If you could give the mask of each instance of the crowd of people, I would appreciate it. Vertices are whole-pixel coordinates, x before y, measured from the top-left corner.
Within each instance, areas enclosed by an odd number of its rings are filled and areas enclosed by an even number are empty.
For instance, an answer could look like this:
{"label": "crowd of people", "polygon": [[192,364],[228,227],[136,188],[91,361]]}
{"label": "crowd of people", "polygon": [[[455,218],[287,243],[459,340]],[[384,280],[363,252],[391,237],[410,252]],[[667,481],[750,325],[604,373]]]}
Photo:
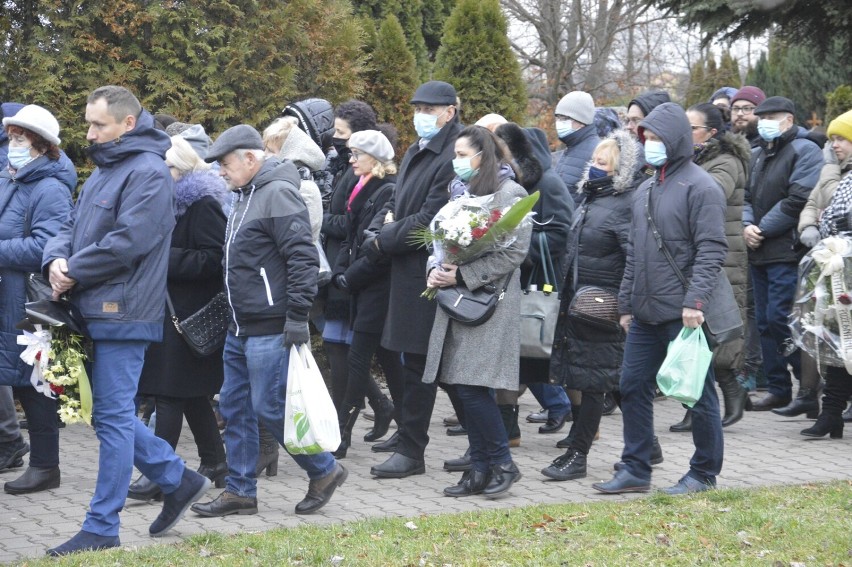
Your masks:
{"label": "crowd of people", "polygon": [[[797,126],[795,102],[752,86],[720,88],[709,101],[684,109],[660,89],[638,95],[622,111],[597,106],[589,92],[568,92],[554,108],[553,127],[560,146],[552,152],[546,131],[490,114],[461,123],[462,102],[452,84],[431,80],[419,86],[410,99],[417,141],[397,157],[395,125],[379,123],[372,107],[355,99],[334,107],[320,98],[292,103],[264,130],[238,123],[212,140],[201,125],[150,112],[124,87],[104,86],[89,94],[85,110],[89,156],[96,166],[73,203],[76,169],[60,148],[60,124],[47,108],[3,102],[0,150],[0,472],[29,466],[3,488],[9,496],[58,488],[60,425],[55,397],[34,386],[17,340],[31,274],[46,276],[55,299],[64,298],[78,311],[92,345],[93,425],[100,444],[97,485],[80,532],[47,553],[57,555],[119,546],[120,513],[126,498],[164,502],[149,534],[156,537],[168,532],[188,510],[205,517],[258,513],[257,476],[275,474],[282,446],[289,349],[321,336],[342,441],[336,451],[291,455],[310,480],[295,513],[310,514],[325,506],[349,475],[340,461],[360,446],[352,437],[356,421],[369,403],[373,425],[363,440],[388,458],[369,469],[378,480],[424,474],[430,422],[439,385],[448,395],[456,414],[446,419],[449,434],[467,435],[468,449],[443,467],[463,474],[443,491],[447,497],[501,496],[522,476],[510,452],[521,443],[518,397],[529,388],[543,409],[526,417],[546,435],[571,427],[541,480],[583,479],[602,416],[621,408],[625,445],[611,480],[592,485],[602,493],[645,492],[663,453],[652,424],[657,375],[670,342],[685,328],[700,328],[719,277],[728,277],[746,328],[742,338],[717,346],[699,400],[671,430],[692,433],[695,450],[681,481],[663,491],[680,495],[714,488],[724,460],[723,428],[739,423],[748,409],[817,419],[802,435],[841,437],[852,380],[844,368],[821,365],[792,344],[788,321],[797,287],[798,261],[823,238],[848,231],[852,192],[852,110],[833,119],[824,133]],[[531,222],[522,222],[508,242],[470,260],[450,262],[412,238],[451,200],[485,197],[500,211],[538,191]],[[521,298],[531,290],[558,289],[560,305],[550,358],[520,356]],[[224,293],[231,318],[224,346],[202,357],[190,349],[175,325]],[[453,287],[500,291],[494,316],[478,326],[462,325],[422,292]],[[573,302],[590,286],[617,305],[618,318],[609,325],[592,326],[572,315]],[[193,472],[177,454],[183,419],[190,427],[201,465]],[[139,399],[151,399],[153,414],[144,423],[139,416]],[[223,490],[212,500],[199,502],[212,484]],[[319,285],[320,265],[331,273],[328,284]],[[377,360],[387,395],[371,370]],[[18,422],[14,399],[22,406],[27,424]]]}

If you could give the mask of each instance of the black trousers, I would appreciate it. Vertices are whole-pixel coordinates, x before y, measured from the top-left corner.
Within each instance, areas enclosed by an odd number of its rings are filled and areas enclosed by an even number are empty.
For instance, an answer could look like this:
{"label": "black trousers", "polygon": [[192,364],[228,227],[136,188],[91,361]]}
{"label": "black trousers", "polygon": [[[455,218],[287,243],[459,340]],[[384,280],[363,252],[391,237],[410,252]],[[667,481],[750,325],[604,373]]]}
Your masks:
{"label": "black trousers", "polygon": [[30,451],[29,466],[39,468],[52,468],[59,465],[59,435],[57,407],[57,401],[38,392],[32,387],[25,386],[13,388],[14,396],[18,398],[24,411],[28,424]]}
{"label": "black trousers", "polygon": [[391,396],[395,404],[401,402],[402,396],[402,365],[399,353],[392,352],[380,346],[381,333],[368,333],[355,331],[353,335],[353,339],[348,351],[348,377],[343,406],[363,408],[365,396],[372,402],[380,400],[383,394],[370,373],[373,356],[375,354],[384,373]]}
{"label": "black trousers", "polygon": [[574,436],[570,447],[585,454],[589,453],[592,444],[599,427],[603,411],[604,393],[582,391],[582,403],[578,405],[577,415],[572,426]]}
{"label": "black trousers", "polygon": [[217,424],[213,410],[207,397],[203,396],[188,398],[178,398],[162,396],[157,396],[155,400],[156,406],[156,414],[155,435],[165,440],[175,449],[181,433],[184,415],[192,432],[202,465],[214,466],[226,460],[224,446]]}
{"label": "black trousers", "polygon": [[423,460],[426,447],[429,441],[428,431],[436,397],[437,383],[424,383],[422,379],[425,369],[426,355],[411,353],[403,353],[403,389],[402,406],[399,427],[399,443],[397,447],[397,452],[407,457],[417,460]]}

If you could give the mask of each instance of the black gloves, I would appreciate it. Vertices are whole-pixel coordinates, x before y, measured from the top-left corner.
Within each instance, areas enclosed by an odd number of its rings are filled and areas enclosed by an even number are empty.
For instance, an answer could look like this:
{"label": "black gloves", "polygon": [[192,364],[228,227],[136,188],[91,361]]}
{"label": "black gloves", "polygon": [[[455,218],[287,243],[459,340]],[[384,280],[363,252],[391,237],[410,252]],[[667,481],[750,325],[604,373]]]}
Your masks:
{"label": "black gloves", "polygon": [[374,263],[380,263],[384,256],[384,255],[379,246],[379,242],[377,239],[377,233],[369,233],[361,246],[360,251],[368,260]]}
{"label": "black gloves", "polygon": [[349,286],[344,274],[340,273],[334,275],[331,282],[334,287],[341,290],[345,291],[349,290]]}
{"label": "black gloves", "polygon": [[288,319],[285,323],[283,331],[283,342],[285,347],[288,348],[293,345],[298,346],[309,342],[310,338],[309,326],[307,321],[299,321]]}

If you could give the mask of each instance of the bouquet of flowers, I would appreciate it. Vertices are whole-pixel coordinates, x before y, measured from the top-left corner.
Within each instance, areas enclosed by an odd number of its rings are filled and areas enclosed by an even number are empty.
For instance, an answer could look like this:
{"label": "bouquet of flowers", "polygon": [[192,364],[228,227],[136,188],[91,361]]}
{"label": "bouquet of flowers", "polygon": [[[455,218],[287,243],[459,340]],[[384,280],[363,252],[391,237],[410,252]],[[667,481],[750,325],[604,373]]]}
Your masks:
{"label": "bouquet of flowers", "polygon": [[[437,267],[444,263],[464,264],[500,247],[509,247],[516,239],[517,229],[526,222],[531,222],[532,210],[539,198],[540,193],[536,192],[519,200],[508,206],[500,206],[493,195],[477,197],[463,196],[448,203],[440,209],[428,227],[421,227],[412,231],[411,238],[412,243],[428,246],[432,251],[430,265]],[[428,288],[420,295],[428,299],[434,299],[438,289]]]}
{"label": "bouquet of flowers", "polygon": [[818,365],[846,367],[847,372],[852,372],[852,236],[840,235],[826,238],[812,248],[799,264],[799,280],[796,298],[789,320],[789,325],[795,344],[814,357]]}
{"label": "bouquet of flowers", "polygon": [[[89,357],[87,353],[86,340],[75,326],[64,323],[30,307],[42,304],[52,304],[57,302],[44,301],[27,304],[27,311],[30,324],[17,339],[18,344],[26,347],[21,356],[22,361],[34,367],[29,381],[37,391],[48,397],[59,401],[58,413],[61,421],[68,424],[84,422],[91,425],[92,407],[92,394],[91,387],[84,363]],[[55,304],[50,308],[56,315],[58,308]],[[50,325],[45,328],[41,322],[50,321]]]}

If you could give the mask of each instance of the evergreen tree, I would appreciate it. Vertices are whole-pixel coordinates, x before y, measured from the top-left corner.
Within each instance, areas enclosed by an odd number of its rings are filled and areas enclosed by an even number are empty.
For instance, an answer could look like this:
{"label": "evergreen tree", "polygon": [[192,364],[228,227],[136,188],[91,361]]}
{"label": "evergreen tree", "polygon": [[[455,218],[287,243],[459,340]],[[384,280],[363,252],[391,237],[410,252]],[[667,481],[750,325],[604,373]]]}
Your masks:
{"label": "evergreen tree", "polygon": [[852,110],[852,86],[848,85],[842,85],[826,95],[826,99],[827,105],[825,122],[826,126],[832,120],[841,114]]}
{"label": "evergreen tree", "polygon": [[705,60],[701,58],[693,64],[690,69],[689,78],[689,82],[687,87],[685,105],[689,107],[702,101],[702,95],[705,89],[706,78],[705,75]]}
{"label": "evergreen tree", "polygon": [[454,85],[462,101],[463,121],[472,122],[488,112],[499,113],[511,121],[521,121],[526,108],[527,96],[519,64],[512,51],[507,36],[507,23],[501,11],[498,0],[460,0],[445,23],[443,43],[436,56],[434,78]]}
{"label": "evergreen tree", "polygon": [[722,52],[720,64],[717,73],[716,79],[717,89],[727,85],[735,88],[742,86],[742,80],[740,75],[738,62],[734,59],[729,50],[726,49]]}
{"label": "evergreen tree", "polygon": [[413,141],[415,136],[412,121],[412,110],[409,102],[420,81],[418,75],[414,56],[407,47],[402,27],[395,16],[390,15],[385,18],[376,36],[375,48],[372,54],[371,68],[368,77],[368,88],[366,100],[376,110],[378,121],[390,123],[397,128],[399,136],[397,156],[401,157],[402,153]]}

